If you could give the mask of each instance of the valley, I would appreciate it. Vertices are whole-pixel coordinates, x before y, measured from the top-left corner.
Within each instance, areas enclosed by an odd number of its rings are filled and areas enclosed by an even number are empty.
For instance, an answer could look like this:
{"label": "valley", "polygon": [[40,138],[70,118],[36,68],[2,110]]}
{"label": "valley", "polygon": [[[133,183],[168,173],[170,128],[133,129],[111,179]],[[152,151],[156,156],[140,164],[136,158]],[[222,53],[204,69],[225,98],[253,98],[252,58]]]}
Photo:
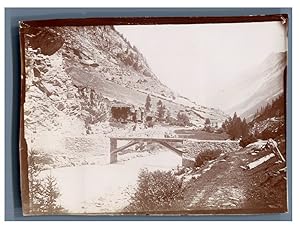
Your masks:
{"label": "valley", "polygon": [[[111,214],[136,212],[143,214],[148,205],[157,204],[152,207],[153,213],[162,212],[212,213],[248,213],[278,211],[286,211],[285,199],[286,189],[286,162],[278,157],[278,151],[286,157],[285,124],[284,81],[286,77],[286,53],[273,53],[256,69],[249,73],[246,81],[238,80],[232,88],[225,88],[232,93],[232,106],[226,113],[220,109],[201,105],[178,93],[161,82],[148,64],[145,56],[119,32],[112,26],[69,26],[61,27],[26,28],[25,45],[25,64],[26,92],[24,108],[24,120],[25,138],[28,148],[29,173],[32,191],[36,183],[44,184],[47,177],[51,176],[56,182],[58,193],[54,202],[64,210],[59,214]],[[117,153],[118,161],[112,164],[110,160],[114,147],[110,139],[117,138],[181,139],[183,143],[171,143],[168,148],[150,141],[141,142]],[[260,166],[248,166],[265,156],[269,158]],[[174,147],[184,154],[180,156],[174,153]],[[39,176],[32,176],[31,172],[35,169]],[[118,147],[123,146],[129,143],[124,141]],[[37,210],[34,214],[46,214]],[[275,198],[276,192],[280,198]]]}

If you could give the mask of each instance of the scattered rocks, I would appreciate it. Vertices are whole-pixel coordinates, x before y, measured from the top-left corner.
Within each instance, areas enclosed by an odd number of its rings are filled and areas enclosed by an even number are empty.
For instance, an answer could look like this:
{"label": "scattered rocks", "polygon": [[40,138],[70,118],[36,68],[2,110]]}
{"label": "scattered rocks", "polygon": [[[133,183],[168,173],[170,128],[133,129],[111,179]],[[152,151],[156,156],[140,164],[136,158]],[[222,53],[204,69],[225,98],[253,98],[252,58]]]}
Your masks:
{"label": "scattered rocks", "polygon": [[60,103],[57,104],[56,107],[59,111],[63,111],[65,109],[65,105],[64,104],[60,102]]}

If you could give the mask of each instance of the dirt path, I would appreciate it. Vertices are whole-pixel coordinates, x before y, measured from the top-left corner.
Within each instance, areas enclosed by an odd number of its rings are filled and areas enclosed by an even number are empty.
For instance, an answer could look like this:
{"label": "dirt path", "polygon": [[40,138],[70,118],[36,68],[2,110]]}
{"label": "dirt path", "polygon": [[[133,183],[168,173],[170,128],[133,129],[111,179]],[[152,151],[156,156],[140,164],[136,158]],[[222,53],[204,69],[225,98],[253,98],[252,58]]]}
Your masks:
{"label": "dirt path", "polygon": [[[243,178],[242,170],[236,165],[240,163],[240,159],[235,155],[230,155],[230,161],[228,157],[224,156],[214,161],[212,161],[202,169],[201,175],[195,182],[194,187],[198,187],[195,189],[191,188],[186,194],[188,198],[185,200],[189,203],[188,206],[188,210],[205,209],[216,209],[239,208],[243,207],[245,199],[245,190],[246,186],[244,182],[242,182]],[[196,192],[196,195],[191,194]]]}
{"label": "dirt path", "polygon": [[[223,155],[217,159],[208,163],[192,176],[196,177],[190,181],[186,188],[183,201],[176,206],[177,209],[183,208],[186,210],[197,213],[238,213],[238,214],[257,211],[268,212],[272,210],[282,211],[284,208],[283,201],[285,190],[276,190],[277,185],[272,185],[272,183],[268,183],[270,167],[264,165],[256,170],[250,172],[245,170],[240,167],[262,156],[254,156],[249,153],[249,149],[242,149],[242,150]],[[275,158],[269,160],[269,166],[277,161]],[[277,193],[277,197],[272,194]]]}

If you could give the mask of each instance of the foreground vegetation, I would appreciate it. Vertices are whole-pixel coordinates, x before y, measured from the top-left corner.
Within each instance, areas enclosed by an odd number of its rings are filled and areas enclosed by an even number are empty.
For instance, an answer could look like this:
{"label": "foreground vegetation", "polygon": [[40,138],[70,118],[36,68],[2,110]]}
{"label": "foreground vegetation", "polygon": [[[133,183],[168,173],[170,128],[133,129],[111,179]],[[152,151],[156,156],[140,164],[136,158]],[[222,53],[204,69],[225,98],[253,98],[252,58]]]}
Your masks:
{"label": "foreground vegetation", "polygon": [[57,184],[56,178],[51,175],[47,175],[45,178],[41,177],[41,173],[43,170],[42,166],[43,158],[40,152],[34,150],[30,150],[28,158],[28,168],[29,190],[30,188],[29,197],[29,203],[30,213],[39,215],[46,214],[50,215],[64,213],[67,211],[58,203],[58,199],[61,194]]}
{"label": "foreground vegetation", "polygon": [[130,206],[126,207],[125,211],[134,212],[157,212],[169,209],[175,201],[183,198],[183,194],[182,181],[169,171],[158,171],[151,172],[146,169],[141,171],[138,178],[138,185],[135,193],[131,197],[130,202]]}

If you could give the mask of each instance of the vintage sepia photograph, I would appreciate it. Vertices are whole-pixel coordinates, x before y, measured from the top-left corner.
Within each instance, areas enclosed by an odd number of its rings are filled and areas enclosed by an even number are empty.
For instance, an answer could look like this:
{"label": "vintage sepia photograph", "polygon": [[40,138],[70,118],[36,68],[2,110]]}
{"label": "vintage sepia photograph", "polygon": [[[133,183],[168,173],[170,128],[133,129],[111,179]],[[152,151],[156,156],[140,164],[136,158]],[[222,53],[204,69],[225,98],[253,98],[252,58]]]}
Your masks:
{"label": "vintage sepia photograph", "polygon": [[98,19],[57,20],[20,22],[20,38],[22,70],[20,153],[22,199],[24,215],[188,215],[211,214],[258,214],[287,212],[286,121],[287,41],[288,17],[278,16],[276,20],[261,19],[252,21],[250,17],[239,21],[238,17],[231,22],[224,17],[224,22],[198,18],[192,22],[187,19],[160,22],[132,19],[123,23],[121,18],[105,22]]}

